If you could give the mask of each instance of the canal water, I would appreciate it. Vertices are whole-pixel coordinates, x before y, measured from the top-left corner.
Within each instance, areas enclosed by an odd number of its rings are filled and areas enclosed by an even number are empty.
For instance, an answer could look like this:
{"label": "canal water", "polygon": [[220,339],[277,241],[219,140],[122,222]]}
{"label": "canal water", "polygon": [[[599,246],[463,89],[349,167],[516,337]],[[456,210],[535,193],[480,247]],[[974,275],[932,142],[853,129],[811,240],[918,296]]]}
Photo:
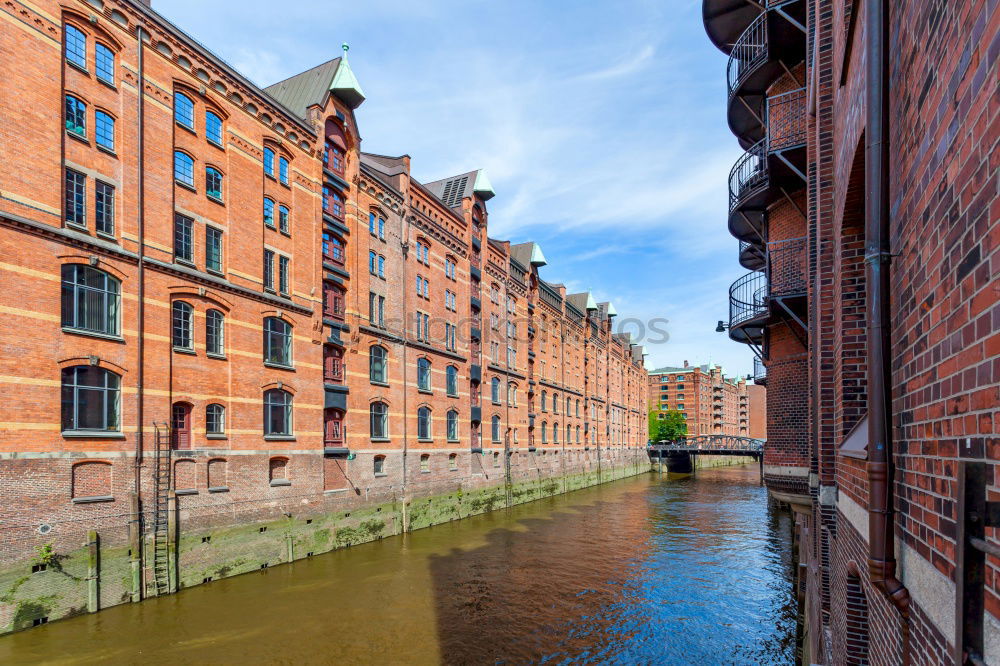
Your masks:
{"label": "canal water", "polygon": [[695,478],[676,480],[644,475],[319,556],[257,573],[215,581],[174,595],[50,624],[0,639],[0,663],[285,664],[337,663],[416,664],[794,664],[795,620],[789,514],[769,504],[755,465],[699,470]]}

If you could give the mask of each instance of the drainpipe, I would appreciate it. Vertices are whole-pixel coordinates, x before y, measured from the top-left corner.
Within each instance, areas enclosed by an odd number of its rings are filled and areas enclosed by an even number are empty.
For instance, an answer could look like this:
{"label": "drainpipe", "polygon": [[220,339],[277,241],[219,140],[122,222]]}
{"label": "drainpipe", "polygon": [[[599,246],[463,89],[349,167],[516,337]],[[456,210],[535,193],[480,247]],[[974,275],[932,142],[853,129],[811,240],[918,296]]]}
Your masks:
{"label": "drainpipe", "polygon": [[885,594],[899,611],[905,615],[909,605],[909,592],[896,576],[893,507],[894,470],[892,452],[891,411],[891,373],[890,288],[888,267],[890,262],[889,223],[890,218],[888,132],[889,127],[888,16],[888,0],[866,0],[867,48],[866,187],[865,241],[867,329],[867,389],[869,458],[868,467],[869,495],[869,573],[871,583]]}
{"label": "drainpipe", "polygon": [[[138,71],[137,120],[138,145],[137,150],[137,216],[138,256],[137,289],[138,304],[137,311],[137,378],[136,411],[137,426],[134,471],[134,483],[136,499],[136,530],[138,547],[133,556],[138,564],[139,577],[143,569],[142,526],[143,505],[141,481],[144,451],[144,342],[145,302],[144,247],[145,242],[144,229],[144,43],[144,29],[140,25],[137,29],[137,41],[138,45],[137,64]],[[141,599],[145,584],[140,584],[137,596]]]}

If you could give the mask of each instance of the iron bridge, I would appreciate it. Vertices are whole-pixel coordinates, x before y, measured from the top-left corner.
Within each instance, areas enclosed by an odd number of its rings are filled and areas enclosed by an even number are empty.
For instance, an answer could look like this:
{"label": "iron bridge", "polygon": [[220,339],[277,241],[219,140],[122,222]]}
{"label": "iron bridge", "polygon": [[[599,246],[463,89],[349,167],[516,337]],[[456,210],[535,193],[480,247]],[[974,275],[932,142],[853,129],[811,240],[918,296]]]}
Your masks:
{"label": "iron bridge", "polygon": [[763,452],[764,440],[753,438],[729,435],[717,435],[701,435],[689,437],[684,440],[651,442],[646,446],[651,455],[661,456],[670,453],[705,454],[710,455],[742,455],[758,459],[762,458]]}

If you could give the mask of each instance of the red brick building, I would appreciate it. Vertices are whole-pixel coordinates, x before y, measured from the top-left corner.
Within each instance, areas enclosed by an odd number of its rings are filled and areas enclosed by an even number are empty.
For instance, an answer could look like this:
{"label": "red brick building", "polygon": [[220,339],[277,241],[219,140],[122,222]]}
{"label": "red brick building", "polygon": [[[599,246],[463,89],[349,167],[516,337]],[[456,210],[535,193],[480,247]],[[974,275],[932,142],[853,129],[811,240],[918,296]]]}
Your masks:
{"label": "red brick building", "polygon": [[1000,204],[998,197],[998,15],[994,4],[982,1],[787,0],[764,2],[704,0],[704,20],[710,39],[728,55],[728,123],[746,153],[731,170],[729,231],[740,240],[739,262],[751,272],[730,288],[729,337],[755,348],[768,389],[765,478],[772,495],[795,509],[799,561],[802,663],[868,664],[1000,663],[1000,584],[995,501],[997,493],[1000,309],[997,275]]}
{"label": "red brick building", "polygon": [[668,411],[678,411],[684,416],[690,436],[719,434],[761,438],[765,438],[764,411],[766,403],[766,391],[763,386],[747,385],[745,378],[726,377],[721,366],[704,364],[692,367],[686,360],[681,367],[668,366],[649,371],[648,399],[650,408],[658,418],[662,419]]}
{"label": "red brick building", "polygon": [[[410,177],[410,158],[363,154],[354,111],[366,98],[344,55],[261,90],[141,2],[121,0],[43,0],[4,8],[3,54],[22,65],[0,83],[0,143],[6,171],[0,195],[1,307],[9,322],[0,344],[0,379],[6,388],[0,431],[0,630],[9,630],[290,560],[325,550],[641,471],[646,440],[643,350],[613,331],[614,309],[541,279],[542,250],[488,238],[488,203],[494,192],[483,170],[424,184]],[[80,577],[57,577],[36,559],[39,547],[51,547],[65,567],[84,567]],[[100,550],[101,571],[88,572],[86,543]]]}

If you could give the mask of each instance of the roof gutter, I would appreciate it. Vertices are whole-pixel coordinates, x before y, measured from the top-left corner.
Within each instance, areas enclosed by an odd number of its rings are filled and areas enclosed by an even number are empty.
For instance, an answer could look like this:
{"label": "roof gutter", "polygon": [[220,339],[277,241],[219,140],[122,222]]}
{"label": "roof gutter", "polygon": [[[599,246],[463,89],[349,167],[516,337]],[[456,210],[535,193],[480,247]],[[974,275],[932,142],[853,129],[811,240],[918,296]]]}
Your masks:
{"label": "roof gutter", "polygon": [[890,218],[888,132],[889,127],[888,16],[888,0],[866,0],[867,79],[865,240],[867,331],[867,390],[869,458],[868,465],[869,499],[869,574],[871,583],[888,597],[894,606],[905,615],[911,598],[906,588],[896,575],[893,493],[894,481],[891,422],[891,350],[889,265],[891,260],[889,234]]}

